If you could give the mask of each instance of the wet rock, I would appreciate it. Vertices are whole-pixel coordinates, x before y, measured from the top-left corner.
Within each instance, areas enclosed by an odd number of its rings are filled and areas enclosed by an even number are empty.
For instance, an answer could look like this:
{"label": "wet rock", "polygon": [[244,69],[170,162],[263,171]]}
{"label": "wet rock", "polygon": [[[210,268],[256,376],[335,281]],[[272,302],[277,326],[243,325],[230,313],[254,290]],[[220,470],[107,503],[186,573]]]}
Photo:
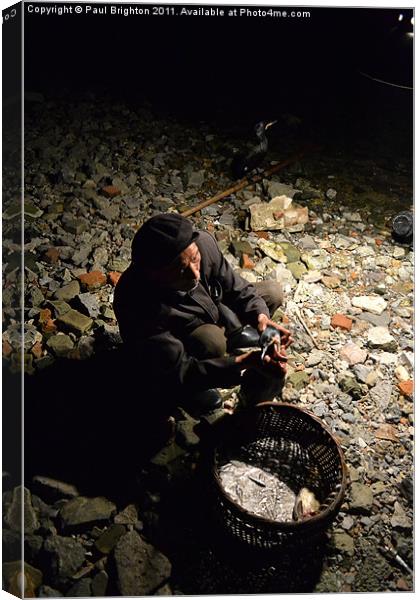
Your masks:
{"label": "wet rock", "polygon": [[380,296],[359,296],[352,299],[352,305],[365,311],[372,313],[376,315],[381,315],[387,306],[387,302]]}
{"label": "wet rock", "polygon": [[122,595],[127,596],[132,596],[147,595],[151,594],[165,582],[169,577],[171,573],[171,565],[168,559],[154,547],[144,541],[137,532],[133,531],[126,534],[119,540],[114,553],[117,572],[119,590]]}
{"label": "wet rock", "polygon": [[371,489],[367,486],[357,482],[351,484],[350,490],[349,511],[350,513],[359,514],[369,515],[371,512],[374,497]]}
{"label": "wet rock", "polygon": [[5,521],[10,528],[14,531],[23,532],[26,534],[33,534],[40,526],[38,518],[32,504],[32,499],[30,491],[26,488],[19,486],[13,489],[13,491],[11,503],[7,510],[5,517]]}
{"label": "wet rock", "polygon": [[83,563],[85,559],[85,551],[82,545],[74,539],[69,537],[55,536],[51,536],[44,542],[44,550],[51,555],[51,567],[54,576],[63,579],[69,578],[76,573]]}
{"label": "wet rock", "polygon": [[380,349],[391,352],[395,351],[397,348],[397,342],[391,335],[386,327],[373,327],[368,332],[368,344],[371,348]]}
{"label": "wet rock", "polygon": [[71,300],[80,293],[80,286],[78,281],[74,280],[68,284],[60,288],[55,292],[54,297],[58,300],[64,301],[66,302]]}

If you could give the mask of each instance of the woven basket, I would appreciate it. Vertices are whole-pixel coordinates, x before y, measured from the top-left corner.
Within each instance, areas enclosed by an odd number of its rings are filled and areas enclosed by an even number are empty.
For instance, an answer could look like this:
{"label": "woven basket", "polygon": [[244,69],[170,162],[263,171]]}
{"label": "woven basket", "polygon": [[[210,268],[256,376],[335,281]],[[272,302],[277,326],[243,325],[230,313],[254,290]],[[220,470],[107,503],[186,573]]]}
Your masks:
{"label": "woven basket", "polygon": [[[290,544],[309,542],[309,537],[324,533],[337,514],[344,498],[347,474],[342,450],[333,435],[321,420],[307,411],[285,403],[265,402],[245,411],[235,414],[223,431],[212,454],[212,480],[214,515],[217,522],[228,536],[237,542],[242,542],[253,548],[272,550]],[[304,486],[313,491],[321,506],[317,514],[302,521],[275,521],[250,513],[233,500],[224,490],[219,474],[219,468],[227,456],[268,470],[285,483],[296,493]]]}

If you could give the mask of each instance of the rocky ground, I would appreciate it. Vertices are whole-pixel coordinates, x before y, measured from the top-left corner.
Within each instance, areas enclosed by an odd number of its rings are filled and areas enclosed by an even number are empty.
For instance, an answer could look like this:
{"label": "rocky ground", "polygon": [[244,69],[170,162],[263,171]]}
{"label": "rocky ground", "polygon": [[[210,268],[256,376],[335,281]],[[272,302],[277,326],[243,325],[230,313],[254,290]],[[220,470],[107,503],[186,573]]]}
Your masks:
{"label": "rocky ground", "polygon": [[[193,215],[194,224],[213,233],[228,261],[250,282],[271,278],[284,282],[286,305],[275,316],[295,332],[283,399],[309,409],[331,428],[344,449],[350,480],[347,496],[330,534],[322,570],[314,589],[319,592],[412,590],[412,574],[394,555],[380,552],[390,544],[409,567],[413,562],[413,251],[392,240],[388,219],[411,202],[410,167],[379,156],[355,159],[329,151],[312,153],[277,174]],[[140,108],[86,97],[78,103],[38,98],[29,105],[25,135],[25,314],[24,364],[27,377],[36,378],[64,360],[67,365],[91,359],[99,350],[117,348],[121,342],[112,306],[114,286],[129,264],[131,238],[144,220],[158,212],[183,210],[231,186],[228,149],[243,142],[203,122],[198,128],[154,115],[150,107]],[[186,412],[177,411],[175,440],[155,457],[143,474],[143,494],[122,505],[91,493],[89,498],[72,484],[46,479],[42,463],[24,491],[25,515],[25,551],[27,586],[41,596],[82,596],[210,593],[218,587],[193,584],[183,574],[176,547],[168,545],[159,526],[164,494],[180,479],[192,480],[199,440],[192,427],[196,424]],[[4,202],[3,225],[3,356],[7,371],[17,374],[21,365],[18,288],[20,257],[19,206],[11,192]],[[17,586],[21,489],[6,483],[4,495],[4,576],[10,590]],[[284,195],[303,208],[308,217],[286,228],[253,231],[249,206]],[[166,485],[157,478],[149,490],[144,482],[157,467]],[[229,410],[235,406],[235,390],[223,393]],[[279,156],[274,145],[267,161],[287,158],[290,147]],[[11,172],[3,174],[13,190]]]}

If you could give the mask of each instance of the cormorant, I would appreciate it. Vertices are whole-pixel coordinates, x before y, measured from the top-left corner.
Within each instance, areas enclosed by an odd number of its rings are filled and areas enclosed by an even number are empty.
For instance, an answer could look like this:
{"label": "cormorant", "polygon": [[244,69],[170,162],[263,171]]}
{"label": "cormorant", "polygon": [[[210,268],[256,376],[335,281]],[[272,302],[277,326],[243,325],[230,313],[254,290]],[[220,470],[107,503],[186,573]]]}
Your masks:
{"label": "cormorant", "polygon": [[255,126],[254,130],[259,142],[258,145],[254,146],[247,154],[239,154],[234,157],[231,165],[232,173],[235,179],[243,178],[249,174],[261,164],[268,150],[268,141],[266,134],[267,129],[276,123],[278,121],[265,122],[267,121],[260,121]]}

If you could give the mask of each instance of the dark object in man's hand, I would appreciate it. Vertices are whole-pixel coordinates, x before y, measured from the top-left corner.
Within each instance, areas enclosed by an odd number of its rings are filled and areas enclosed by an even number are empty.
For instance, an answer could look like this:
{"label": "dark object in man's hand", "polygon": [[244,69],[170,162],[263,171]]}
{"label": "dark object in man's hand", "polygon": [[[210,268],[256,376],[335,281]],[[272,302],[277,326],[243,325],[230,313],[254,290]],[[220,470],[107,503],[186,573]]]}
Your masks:
{"label": "dark object in man's hand", "polygon": [[267,355],[272,357],[277,345],[277,349],[279,352],[281,341],[280,334],[279,330],[271,326],[267,326],[261,334],[260,339],[260,345],[262,349],[261,358],[263,362],[266,355]]}

